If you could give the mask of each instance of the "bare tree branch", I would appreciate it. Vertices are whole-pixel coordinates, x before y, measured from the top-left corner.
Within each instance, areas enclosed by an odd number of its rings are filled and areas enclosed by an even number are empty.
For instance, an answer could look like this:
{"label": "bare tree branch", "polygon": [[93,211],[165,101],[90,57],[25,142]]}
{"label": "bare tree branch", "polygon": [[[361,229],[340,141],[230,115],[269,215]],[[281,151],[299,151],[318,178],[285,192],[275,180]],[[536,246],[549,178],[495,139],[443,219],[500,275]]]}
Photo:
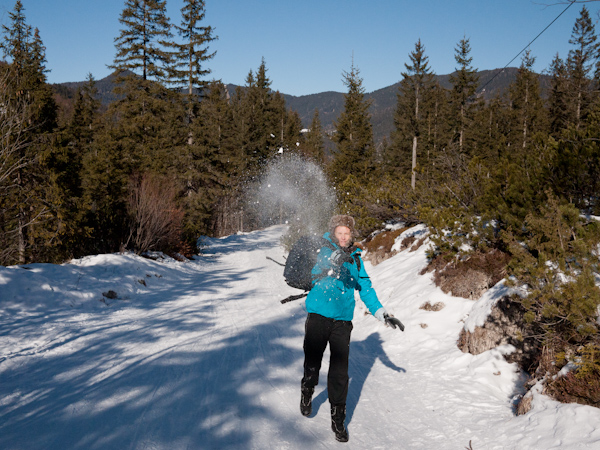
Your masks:
{"label": "bare tree branch", "polygon": [[183,211],[177,207],[175,200],[178,190],[174,182],[163,176],[146,174],[139,178],[131,181],[128,207],[132,220],[128,242],[132,242],[136,251],[140,253],[150,250],[165,250],[178,244],[180,239],[183,215]]}

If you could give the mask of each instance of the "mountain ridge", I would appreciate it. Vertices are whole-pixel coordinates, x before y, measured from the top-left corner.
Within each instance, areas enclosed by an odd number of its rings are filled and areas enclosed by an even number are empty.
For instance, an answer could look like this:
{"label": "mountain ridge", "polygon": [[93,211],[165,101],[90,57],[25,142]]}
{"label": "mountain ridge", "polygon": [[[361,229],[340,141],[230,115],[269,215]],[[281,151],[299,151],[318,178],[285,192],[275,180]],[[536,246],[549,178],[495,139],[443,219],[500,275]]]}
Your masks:
{"label": "mountain ridge", "polygon": [[[298,96],[282,93],[287,107],[298,113],[301,119],[303,126],[308,127],[312,120],[315,110],[319,110],[319,116],[324,132],[330,135],[335,129],[335,123],[344,107],[344,92],[327,91],[318,93]],[[393,129],[393,117],[396,106],[399,82],[390,85],[365,94],[365,98],[371,102],[370,113],[375,143],[379,143],[390,134]],[[512,82],[516,79],[518,68],[514,67],[500,69],[484,70],[476,72],[479,76],[479,86],[477,93],[487,101],[504,94]],[[96,81],[98,96],[104,107],[118,98],[113,92],[115,74]],[[78,87],[82,86],[85,82],[69,82],[53,84],[55,92],[64,99],[63,103],[73,99]],[[433,75],[441,86],[448,89],[452,87],[450,80],[451,74]],[[544,98],[549,87],[550,75],[539,74],[542,95]],[[233,94],[237,86],[233,84],[225,84],[229,93]]]}

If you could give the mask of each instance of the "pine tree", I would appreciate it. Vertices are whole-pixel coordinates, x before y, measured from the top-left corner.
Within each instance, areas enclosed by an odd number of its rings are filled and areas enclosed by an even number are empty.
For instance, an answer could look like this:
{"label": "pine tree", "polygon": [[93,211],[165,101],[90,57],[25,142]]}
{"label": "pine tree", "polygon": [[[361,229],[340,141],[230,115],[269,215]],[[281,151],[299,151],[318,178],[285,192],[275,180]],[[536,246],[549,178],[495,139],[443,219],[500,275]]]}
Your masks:
{"label": "pine tree", "polygon": [[514,83],[510,86],[509,93],[512,109],[514,116],[514,124],[513,128],[517,135],[512,140],[513,144],[518,148],[526,149],[529,145],[533,137],[536,132],[545,131],[546,127],[546,116],[540,91],[539,76],[532,71],[533,64],[535,63],[535,59],[528,50],[524,55]]}
{"label": "pine tree", "polygon": [[8,14],[12,23],[10,27],[2,25],[2,29],[5,36],[4,40],[0,45],[5,57],[10,58],[11,62],[10,68],[15,85],[19,92],[18,88],[26,86],[28,70],[32,59],[30,55],[30,49],[32,33],[32,28],[27,24],[23,6],[21,1],[17,0],[13,11]]}
{"label": "pine tree", "polygon": [[333,139],[336,144],[337,150],[328,171],[336,184],[341,184],[349,175],[353,175],[358,182],[367,182],[374,169],[373,162],[374,150],[373,135],[369,112],[370,102],[365,99],[365,91],[362,85],[362,79],[359,75],[360,71],[352,64],[350,72],[343,72],[343,81],[349,91],[344,95],[345,101],[344,109],[335,124],[336,130]]}
{"label": "pine tree", "polygon": [[267,75],[266,64],[264,58],[255,74],[251,69],[246,79],[245,88],[237,90],[233,100],[233,108],[237,139],[237,144],[244,152],[246,159],[246,172],[249,177],[255,176],[270,157],[274,155],[281,146],[281,121],[282,115],[285,111],[285,105],[270,88],[271,82]]}
{"label": "pine tree", "polygon": [[563,60],[557,54],[551,63],[550,68],[551,77],[549,98],[548,100],[549,106],[548,110],[550,125],[550,131],[554,136],[558,136],[562,130],[566,128],[574,115],[572,111],[573,102],[570,101],[569,94],[569,79],[566,66]]}
{"label": "pine tree", "polygon": [[91,73],[89,73],[86,81],[76,92],[73,115],[69,128],[74,140],[77,142],[78,147],[83,148],[91,142],[94,134],[94,125],[99,115],[99,110],[102,102],[97,98],[98,92],[95,79]]}
{"label": "pine tree", "polygon": [[120,73],[130,71],[141,77],[144,81],[148,79],[163,80],[168,76],[167,68],[170,62],[170,55],[166,48],[168,41],[172,36],[168,17],[166,15],[166,0],[125,0],[125,7],[122,12],[119,21],[124,27],[115,41],[117,52],[112,67]]}
{"label": "pine tree", "polygon": [[180,179],[185,187],[183,198],[186,214],[184,220],[184,232],[190,238],[196,237],[200,234],[214,234],[215,217],[219,214],[218,205],[221,199],[231,195],[240,176],[237,169],[244,164],[239,159],[241,155],[234,145],[233,136],[233,114],[226,88],[220,81],[213,81],[208,87],[199,108],[197,119],[193,125],[194,134],[198,137],[193,144],[185,146],[178,170]]}
{"label": "pine tree", "polygon": [[597,338],[598,326],[596,322],[598,305],[600,304],[600,291],[593,281],[595,271],[593,254],[600,240],[599,228],[596,223],[587,224],[578,209],[548,193],[548,198],[541,204],[538,210],[530,212],[523,223],[523,231],[518,242],[512,235],[507,234],[509,246],[513,257],[508,267],[511,283],[527,287],[528,296],[514,299],[525,307],[524,319],[531,324],[535,330],[535,337],[552,349],[552,354],[565,351],[567,346],[577,347]]}
{"label": "pine tree", "polygon": [[304,140],[302,121],[298,112],[293,110],[290,108],[286,109],[284,97],[279,92],[275,93],[280,97],[283,104],[283,109],[281,113],[282,133],[282,146],[290,149],[294,152],[299,152]]}
{"label": "pine tree", "polygon": [[[411,173],[411,187],[414,191],[416,185],[417,163],[417,158],[420,136],[427,133],[427,119],[430,113],[430,104],[434,83],[433,76],[428,65],[428,58],[425,54],[425,49],[420,40],[418,40],[413,51],[409,54],[410,64],[405,63],[406,72],[402,73],[403,78],[400,83],[396,110],[394,118],[394,122],[396,129],[392,136],[392,145],[398,155],[391,164],[399,168],[409,168],[405,173]],[[422,153],[425,145],[421,142],[420,149]],[[405,150],[410,148],[410,154]]]}
{"label": "pine tree", "polygon": [[[170,74],[168,83],[185,92],[185,100],[187,108],[187,117],[186,122],[188,126],[194,121],[198,106],[198,102],[208,84],[204,77],[212,72],[205,66],[205,62],[213,58],[217,52],[209,53],[208,44],[218,38],[213,33],[213,28],[209,26],[202,26],[201,24],[205,17],[205,2],[201,0],[185,0],[184,5],[181,11],[182,17],[181,26],[175,26],[178,33],[183,39],[183,44],[174,42],[170,44],[174,49],[171,55],[171,63],[169,69]],[[188,135],[188,145],[192,144],[194,140],[193,134],[189,130]]]}
{"label": "pine tree", "polygon": [[471,49],[469,39],[463,38],[455,49],[455,59],[458,65],[455,72],[450,77],[450,81],[452,85],[451,98],[453,125],[456,140],[458,141],[459,150],[463,152],[467,143],[466,130],[470,128],[472,120],[474,106],[477,100],[475,96],[479,78],[477,74],[477,69],[473,69],[471,65],[472,59],[470,55]]}
{"label": "pine tree", "polygon": [[167,89],[161,84],[169,75],[170,54],[167,50],[169,43],[165,40],[171,37],[169,20],[166,16],[166,1],[152,0],[126,0],[124,9],[119,20],[124,26],[115,42],[116,54],[113,66],[119,74],[116,80],[117,84],[114,89],[122,98],[109,106],[108,115],[113,117],[109,122],[113,138],[122,141],[118,144],[124,146],[129,157],[126,165],[131,171],[162,170],[170,166],[177,153],[174,149],[184,138],[182,107],[177,95]]}
{"label": "pine tree", "polygon": [[555,192],[587,213],[597,213],[600,209],[600,204],[598,200],[600,192],[600,146],[598,142],[598,136],[600,132],[600,112],[595,111],[588,114],[586,122],[578,129],[572,126],[562,132],[560,140],[553,141],[555,152],[555,158],[552,162],[552,184]]}
{"label": "pine tree", "polygon": [[598,47],[596,43],[597,38],[593,24],[586,7],[584,6],[581,11],[579,18],[575,22],[569,42],[575,47],[570,50],[567,61],[567,66],[569,73],[570,96],[574,102],[574,112],[575,116],[572,119],[576,128],[579,128],[585,119],[588,112],[592,94],[591,89],[591,75]]}
{"label": "pine tree", "polygon": [[315,109],[309,129],[305,134],[305,138],[303,146],[303,149],[306,155],[314,160],[318,163],[323,166],[325,162],[324,145],[324,139],[322,126],[319,115],[319,111]]}
{"label": "pine tree", "polygon": [[512,151],[512,145],[509,140],[509,136],[511,133],[511,114],[509,100],[504,96],[496,96],[484,105],[475,113],[471,136],[473,137],[476,150],[476,156],[490,168],[493,168],[506,153]]}
{"label": "pine tree", "polygon": [[169,82],[180,88],[184,88],[188,96],[192,97],[195,92],[201,92],[209,83],[203,78],[212,72],[204,64],[214,57],[216,52],[209,53],[209,44],[218,38],[213,35],[214,29],[210,26],[202,26],[201,24],[205,18],[205,0],[184,0],[184,5],[181,10],[182,18],[181,25],[174,27],[185,42],[181,44],[173,43],[174,51],[171,56],[172,62]]}

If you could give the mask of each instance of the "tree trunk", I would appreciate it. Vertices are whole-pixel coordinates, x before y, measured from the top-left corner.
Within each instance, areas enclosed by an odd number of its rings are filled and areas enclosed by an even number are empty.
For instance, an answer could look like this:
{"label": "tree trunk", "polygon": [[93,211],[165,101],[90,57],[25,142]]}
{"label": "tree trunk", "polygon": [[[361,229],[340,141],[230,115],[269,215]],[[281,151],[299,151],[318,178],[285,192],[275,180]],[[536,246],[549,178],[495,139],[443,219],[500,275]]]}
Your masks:
{"label": "tree trunk", "polygon": [[19,207],[18,224],[17,234],[18,238],[17,246],[18,254],[18,264],[25,264],[26,262],[25,254],[26,246],[26,223],[25,214],[22,207]]}
{"label": "tree trunk", "polygon": [[413,138],[412,160],[411,182],[411,186],[412,190],[415,190],[416,182],[416,169],[417,153],[417,149],[418,137],[415,135]]}
{"label": "tree trunk", "polygon": [[464,123],[465,121],[465,110],[464,105],[461,105],[460,114],[460,118],[461,118],[460,122],[459,139],[459,148],[462,153],[463,145]]}
{"label": "tree trunk", "polygon": [[[413,136],[412,161],[411,169],[411,187],[414,192],[416,183],[416,171],[417,151],[418,137],[416,130]],[[415,123],[418,131],[419,126],[419,100],[420,90],[418,84],[415,88]]]}
{"label": "tree trunk", "polygon": [[523,129],[523,143],[522,147],[524,148],[526,147],[527,137],[527,120],[528,122],[527,112],[529,111],[528,98],[529,90],[529,86],[526,86],[525,92],[524,107]]}

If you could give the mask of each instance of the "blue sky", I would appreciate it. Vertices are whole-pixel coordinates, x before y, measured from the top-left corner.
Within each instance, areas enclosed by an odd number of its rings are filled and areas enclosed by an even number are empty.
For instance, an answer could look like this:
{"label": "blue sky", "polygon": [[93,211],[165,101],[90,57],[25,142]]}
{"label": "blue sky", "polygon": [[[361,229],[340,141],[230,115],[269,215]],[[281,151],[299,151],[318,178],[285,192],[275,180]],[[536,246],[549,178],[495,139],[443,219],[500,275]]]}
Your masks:
{"label": "blue sky", "polygon": [[[328,91],[345,92],[341,73],[350,69],[352,62],[359,69],[365,91],[370,92],[398,82],[409,56],[419,38],[424,44],[431,68],[438,75],[455,71],[454,49],[463,36],[470,40],[473,67],[482,70],[503,67],[565,9],[566,5],[560,0],[306,0],[206,0],[206,24],[214,27],[219,38],[210,47],[218,53],[207,65],[212,71],[208,78],[220,79],[226,83],[243,84],[250,70],[256,70],[264,57],[273,89],[291,95],[304,95]],[[118,21],[125,0],[22,0],[28,24],[39,29],[46,51],[49,82],[83,81],[90,72],[97,80],[107,76],[115,54],[114,40],[121,26]],[[568,42],[582,5],[574,4],[531,46],[532,55],[536,57],[535,71],[546,71],[556,53],[565,59],[571,46]],[[167,0],[167,8],[171,22],[179,24],[183,0]],[[15,0],[0,0],[0,23],[9,25],[9,12],[14,9]],[[596,26],[600,2],[585,3]],[[510,65],[519,66],[520,56]]]}

